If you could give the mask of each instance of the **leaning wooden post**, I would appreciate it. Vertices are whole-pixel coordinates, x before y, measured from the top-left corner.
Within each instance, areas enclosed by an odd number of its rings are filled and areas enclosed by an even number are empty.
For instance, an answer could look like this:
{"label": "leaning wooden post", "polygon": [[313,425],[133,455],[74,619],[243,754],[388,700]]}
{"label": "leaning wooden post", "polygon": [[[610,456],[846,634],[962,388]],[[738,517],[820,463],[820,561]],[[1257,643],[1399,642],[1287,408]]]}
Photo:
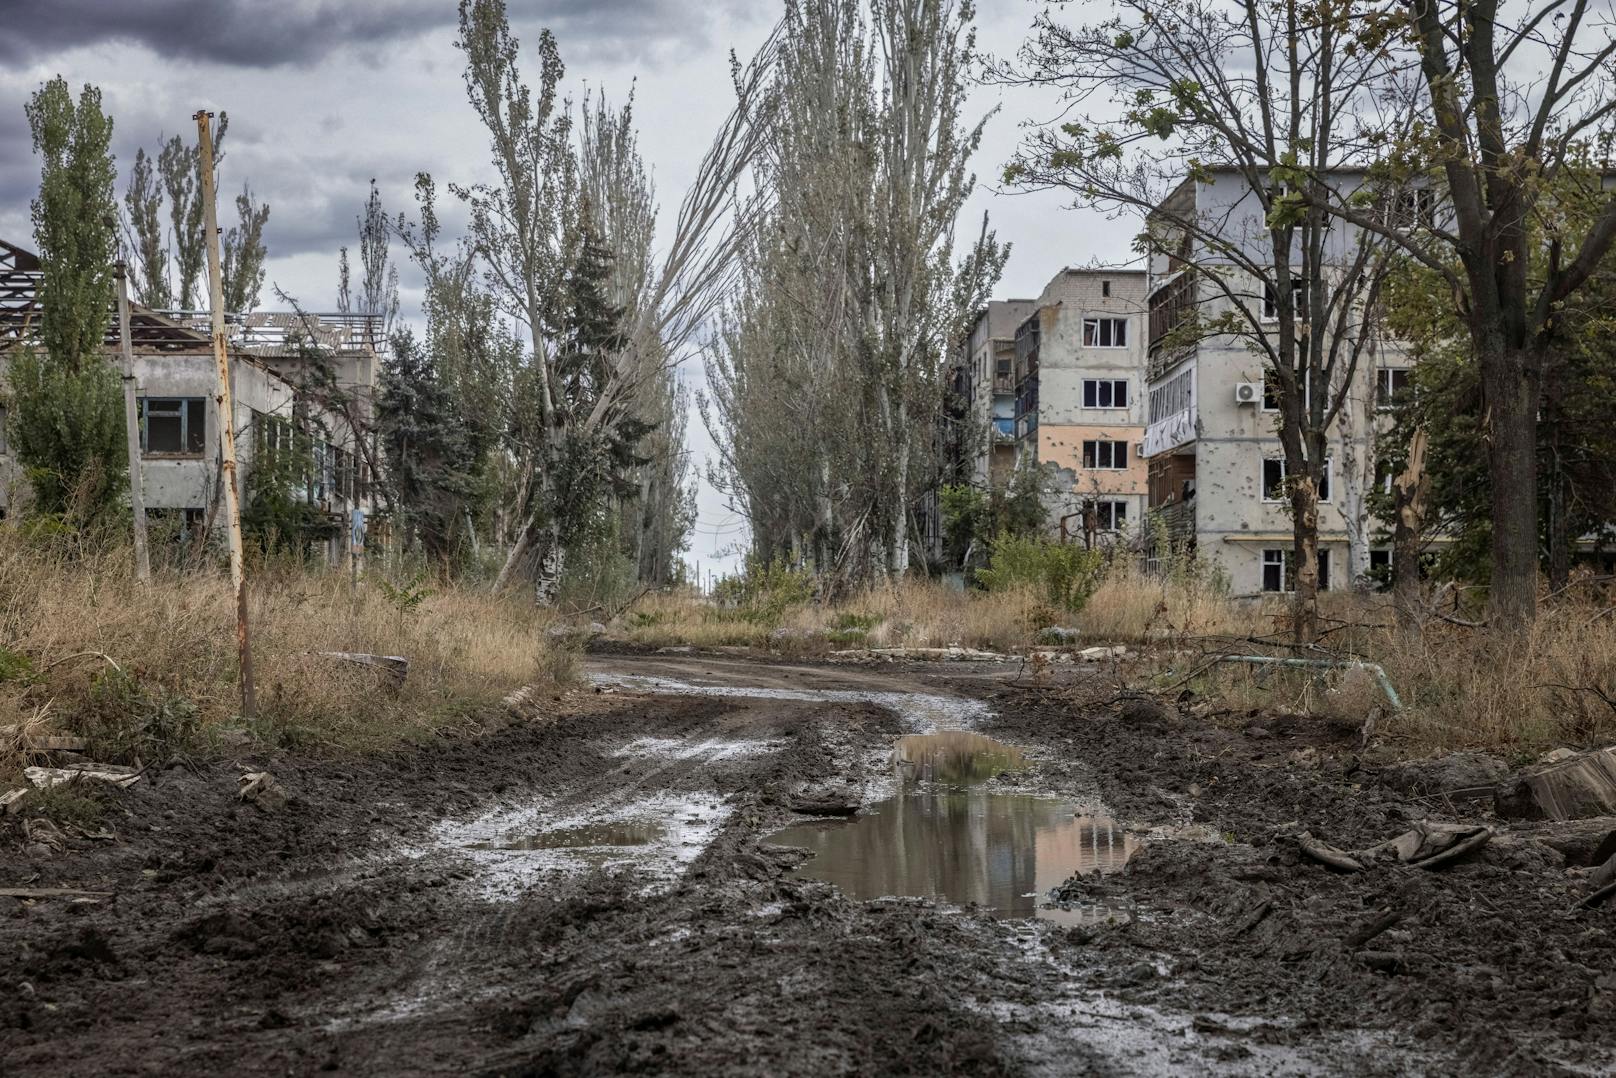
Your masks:
{"label": "leaning wooden post", "polygon": [[219,427],[222,482],[225,492],[231,575],[236,594],[236,633],[238,646],[242,716],[252,718],[255,713],[248,607],[235,442],[234,417],[226,337],[216,205],[212,140],[210,127],[211,113],[201,109],[193,116],[197,123],[211,313],[211,331],[216,370],[215,401]]}
{"label": "leaning wooden post", "polygon": [[118,287],[118,308],[126,425],[126,433],[136,577],[142,583],[149,581],[150,569],[147,539],[147,521],[145,513],[137,393],[131,337],[126,264],[121,260],[114,266]]}

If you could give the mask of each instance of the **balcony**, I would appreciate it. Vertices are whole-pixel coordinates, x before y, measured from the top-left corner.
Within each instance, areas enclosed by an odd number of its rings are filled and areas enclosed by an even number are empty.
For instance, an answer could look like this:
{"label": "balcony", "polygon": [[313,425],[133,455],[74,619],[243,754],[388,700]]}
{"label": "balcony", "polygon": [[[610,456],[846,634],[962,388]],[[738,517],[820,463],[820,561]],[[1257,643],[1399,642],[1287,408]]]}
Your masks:
{"label": "balcony", "polygon": [[1195,277],[1187,270],[1179,273],[1153,292],[1149,300],[1149,353],[1152,378],[1164,371],[1181,352],[1177,349],[1165,350],[1165,339],[1188,320],[1193,312],[1196,301]]}

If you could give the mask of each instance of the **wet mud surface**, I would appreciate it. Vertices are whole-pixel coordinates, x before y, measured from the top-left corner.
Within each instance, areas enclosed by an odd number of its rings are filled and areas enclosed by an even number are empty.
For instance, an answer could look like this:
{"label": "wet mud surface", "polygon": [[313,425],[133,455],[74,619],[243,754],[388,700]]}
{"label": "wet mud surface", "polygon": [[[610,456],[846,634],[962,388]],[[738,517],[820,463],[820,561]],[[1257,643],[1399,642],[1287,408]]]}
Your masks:
{"label": "wet mud surface", "polygon": [[[99,902],[0,900],[0,1075],[19,1074],[988,1074],[1606,1074],[1616,1055],[1615,911],[1566,914],[1582,882],[1560,854],[1535,841],[1495,842],[1480,859],[1436,872],[1385,866],[1345,877],[1301,859],[1276,833],[1293,820],[1343,848],[1376,842],[1433,813],[1355,762],[1349,743],[1309,727],[1215,732],[1168,713],[1074,709],[1057,694],[1007,683],[1015,672],[924,666],[854,670],[709,657],[621,655],[590,661],[605,691],[569,712],[385,757],[339,763],[256,756],[236,763],[272,770],[293,801],[273,815],[234,799],[236,767],[171,768],[111,797],[107,841],[76,838],[52,857],[29,857],[13,824],[0,821],[0,886],[69,887],[113,893]],[[861,806],[852,819],[813,818],[791,810],[830,791]],[[1361,947],[1352,937],[1389,910],[1402,918]]]}

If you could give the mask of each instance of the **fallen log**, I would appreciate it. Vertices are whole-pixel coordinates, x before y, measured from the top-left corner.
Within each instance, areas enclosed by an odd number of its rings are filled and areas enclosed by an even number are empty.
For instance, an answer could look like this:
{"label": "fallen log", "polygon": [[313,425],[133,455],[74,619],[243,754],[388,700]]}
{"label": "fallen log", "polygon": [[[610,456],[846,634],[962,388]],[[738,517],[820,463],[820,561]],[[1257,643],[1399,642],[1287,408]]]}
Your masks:
{"label": "fallen log", "polygon": [[1388,909],[1380,912],[1377,916],[1344,937],[1343,942],[1350,950],[1358,950],[1387,930],[1402,922],[1405,918],[1405,913]]}
{"label": "fallen log", "polygon": [[37,899],[67,897],[76,897],[97,898],[114,897],[115,892],[94,891],[64,888],[24,888],[0,887],[0,897],[8,897],[22,899]]}
{"label": "fallen log", "polygon": [[1304,831],[1294,836],[1297,845],[1301,852],[1316,861],[1338,871],[1347,872],[1359,872],[1364,870],[1364,864],[1346,852],[1314,838],[1310,832]]}

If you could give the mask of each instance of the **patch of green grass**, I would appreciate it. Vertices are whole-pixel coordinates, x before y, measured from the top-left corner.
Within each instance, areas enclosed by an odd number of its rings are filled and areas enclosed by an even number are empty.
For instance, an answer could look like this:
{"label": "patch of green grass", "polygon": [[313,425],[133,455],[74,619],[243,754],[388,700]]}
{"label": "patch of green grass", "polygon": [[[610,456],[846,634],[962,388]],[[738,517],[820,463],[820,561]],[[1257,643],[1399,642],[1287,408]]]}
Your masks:
{"label": "patch of green grass", "polygon": [[32,790],[23,798],[21,810],[25,816],[44,817],[59,825],[80,827],[86,830],[94,829],[100,822],[106,806],[101,797],[100,787],[81,780],[56,784],[50,788]]}
{"label": "patch of green grass", "polygon": [[880,624],[883,619],[881,615],[876,614],[852,612],[839,612],[832,621],[830,629],[840,631],[859,631],[865,634]]}

